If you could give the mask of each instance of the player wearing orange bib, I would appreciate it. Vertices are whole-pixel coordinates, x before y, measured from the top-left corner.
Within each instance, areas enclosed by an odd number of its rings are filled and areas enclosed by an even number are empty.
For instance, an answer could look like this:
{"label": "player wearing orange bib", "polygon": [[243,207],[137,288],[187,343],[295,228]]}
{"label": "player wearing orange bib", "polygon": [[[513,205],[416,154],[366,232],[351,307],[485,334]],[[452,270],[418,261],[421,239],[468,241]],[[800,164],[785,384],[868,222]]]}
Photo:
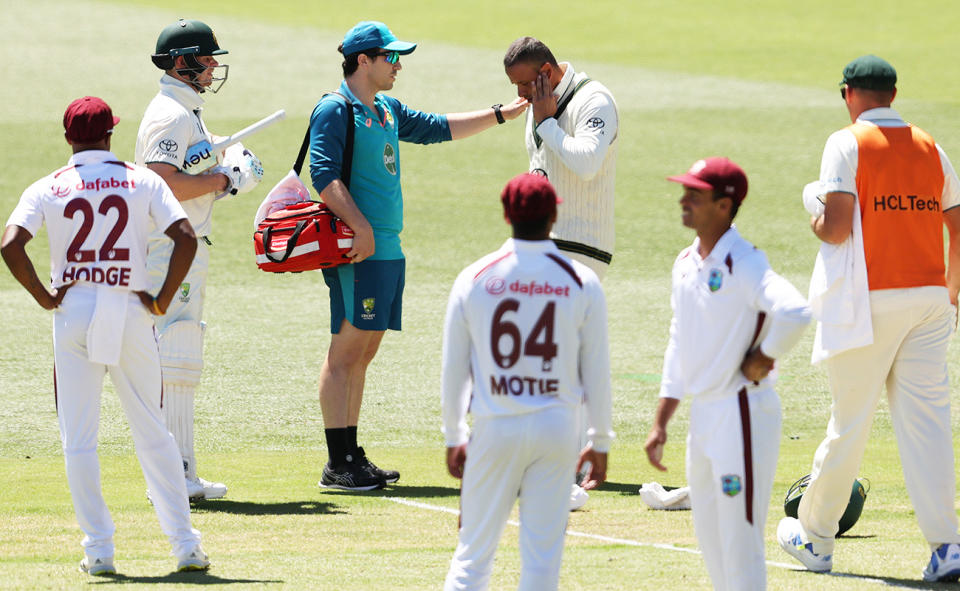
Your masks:
{"label": "player wearing orange bib", "polygon": [[[813,305],[818,327],[815,361],[820,343],[827,344],[831,312],[848,305],[850,310],[869,309],[868,332],[863,342],[823,346],[833,401],[826,437],[815,453],[810,482],[799,505],[798,519],[784,518],[777,529],[782,548],[813,571],[831,571],[834,539],[865,449],[874,414],[885,384],[907,488],[922,532],[933,553],[921,577],[928,581],[956,580],[960,575],[960,537],[954,504],[955,476],[946,354],[948,342],[955,329],[957,296],[960,285],[960,181],[946,155],[927,133],[905,122],[890,106],[896,94],[896,72],[888,62],[871,55],[858,58],[845,67],[841,91],[853,124],[831,135],[823,152],[820,181],[825,196],[823,213],[812,219],[812,230],[822,241],[821,262],[831,258],[831,250],[853,246],[851,253],[864,261],[866,285],[853,285],[838,297],[825,290],[820,313]],[[943,224],[950,234],[949,267],[944,264]],[[828,275],[844,269],[838,267],[825,271]]]}

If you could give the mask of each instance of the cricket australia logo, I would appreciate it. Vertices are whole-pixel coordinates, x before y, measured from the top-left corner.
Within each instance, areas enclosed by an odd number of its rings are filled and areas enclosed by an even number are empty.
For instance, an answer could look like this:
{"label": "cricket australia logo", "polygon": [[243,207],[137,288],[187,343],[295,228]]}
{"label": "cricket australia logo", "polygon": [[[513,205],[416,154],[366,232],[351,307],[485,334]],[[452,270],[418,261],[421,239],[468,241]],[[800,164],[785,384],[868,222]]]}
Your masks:
{"label": "cricket australia logo", "polygon": [[179,292],[179,300],[184,303],[188,303],[190,300],[190,293],[191,285],[188,281],[181,284]]}
{"label": "cricket australia logo", "polygon": [[726,495],[732,497],[738,495],[742,490],[741,479],[739,475],[733,474],[722,475],[721,478],[722,492]]}
{"label": "cricket australia logo", "polygon": [[723,281],[723,277],[722,272],[718,269],[715,268],[710,270],[708,281],[708,286],[711,292],[715,292],[719,290],[722,286]]}
{"label": "cricket australia logo", "polygon": [[375,307],[375,298],[362,298],[361,303],[363,308],[363,312],[361,316],[363,320],[373,320],[376,316],[374,311]]}
{"label": "cricket australia logo", "polygon": [[383,158],[385,169],[392,175],[397,175],[396,153],[392,144],[386,143],[384,149]]}

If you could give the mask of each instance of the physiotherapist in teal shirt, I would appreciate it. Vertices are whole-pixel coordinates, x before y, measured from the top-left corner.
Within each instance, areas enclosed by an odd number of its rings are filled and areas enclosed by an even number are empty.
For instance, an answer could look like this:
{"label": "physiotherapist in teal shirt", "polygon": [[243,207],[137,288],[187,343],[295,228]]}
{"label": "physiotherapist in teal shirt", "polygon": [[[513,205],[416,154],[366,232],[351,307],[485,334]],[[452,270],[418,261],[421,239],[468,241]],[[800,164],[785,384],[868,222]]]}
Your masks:
{"label": "physiotherapist in teal shirt", "polygon": [[[400,174],[399,141],[427,144],[467,137],[521,115],[529,105],[523,98],[475,111],[442,115],[418,111],[380,92],[391,90],[401,68],[400,57],[414,52],[416,44],[398,40],[383,23],[364,20],[347,32],[338,50],[344,57],[342,64],[344,80],[336,94],[325,95],[313,110],[310,126],[310,170],[312,183],[324,202],[355,232],[353,248],[347,255],[352,263],[322,271],[330,291],[332,340],[320,374],[319,394],[329,458],[319,483],[320,487],[353,490],[373,490],[400,479],[397,471],[380,469],[369,460],[357,442],[357,429],[367,367],[374,358],[386,329],[399,330],[405,265],[399,235],[403,225],[403,205]],[[347,128],[347,108],[343,96],[353,104],[354,139],[349,187],[340,179]]]}

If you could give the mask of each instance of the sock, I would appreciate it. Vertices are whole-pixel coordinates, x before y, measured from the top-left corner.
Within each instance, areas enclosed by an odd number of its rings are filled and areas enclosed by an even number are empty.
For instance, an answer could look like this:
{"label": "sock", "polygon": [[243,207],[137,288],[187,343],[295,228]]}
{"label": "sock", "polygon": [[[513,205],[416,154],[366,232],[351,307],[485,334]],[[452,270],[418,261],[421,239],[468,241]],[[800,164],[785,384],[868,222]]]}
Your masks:
{"label": "sock", "polygon": [[357,436],[357,426],[346,426],[347,436],[347,449],[352,451],[358,449]]}
{"label": "sock", "polygon": [[345,457],[350,450],[348,447],[348,428],[337,428],[333,429],[325,429],[325,434],[328,450],[329,461],[332,466],[341,466],[346,462]]}

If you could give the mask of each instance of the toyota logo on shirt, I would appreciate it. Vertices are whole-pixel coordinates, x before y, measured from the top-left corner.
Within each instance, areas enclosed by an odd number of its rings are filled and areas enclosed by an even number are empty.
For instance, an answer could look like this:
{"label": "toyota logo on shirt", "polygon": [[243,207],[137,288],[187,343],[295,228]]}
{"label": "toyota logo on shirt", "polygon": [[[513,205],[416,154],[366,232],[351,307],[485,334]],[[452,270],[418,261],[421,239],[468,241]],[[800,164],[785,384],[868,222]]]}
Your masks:
{"label": "toyota logo on shirt", "polygon": [[159,146],[161,150],[168,152],[176,152],[178,148],[178,145],[176,141],[168,139],[164,139],[159,142]]}

